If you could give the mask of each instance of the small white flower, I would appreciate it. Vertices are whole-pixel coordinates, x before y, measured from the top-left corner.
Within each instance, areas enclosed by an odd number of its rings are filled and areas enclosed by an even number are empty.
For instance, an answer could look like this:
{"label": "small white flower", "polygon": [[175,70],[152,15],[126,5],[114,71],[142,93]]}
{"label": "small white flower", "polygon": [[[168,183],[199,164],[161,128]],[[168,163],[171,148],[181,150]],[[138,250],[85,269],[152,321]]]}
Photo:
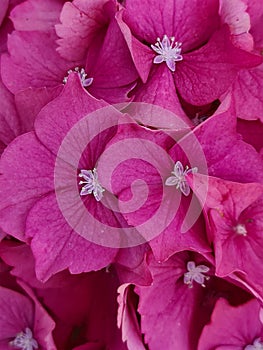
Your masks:
{"label": "small white flower", "polygon": [[63,79],[63,82],[65,85],[68,79],[68,75],[73,72],[77,72],[80,78],[82,86],[85,87],[87,87],[91,85],[93,81],[93,78],[87,78],[87,75],[84,69],[85,68],[81,68],[81,70],[79,70],[79,67],[75,67],[74,71],[70,69],[67,73],[69,74]]}
{"label": "small white flower", "polygon": [[187,165],[184,171],[184,169],[182,163],[178,160],[175,164],[174,169],[171,173],[173,175],[166,179],[165,185],[170,186],[176,186],[177,189],[181,189],[179,190],[187,197],[190,193],[190,187],[187,182],[186,177],[187,174],[191,173],[195,173],[198,171],[197,167],[191,168],[190,169]]}
{"label": "small white flower", "polygon": [[181,61],[183,60],[183,56],[181,54],[181,47],[182,43],[178,42],[175,42],[175,38],[173,36],[169,39],[167,35],[164,35],[162,41],[158,38],[157,37],[157,42],[153,45],[151,45],[151,47],[158,55],[155,57],[153,62],[156,64],[159,64],[163,62],[166,62],[167,67],[173,72],[174,72],[176,68],[176,64],[175,62]]}
{"label": "small white flower", "polygon": [[206,266],[204,265],[200,265],[196,266],[194,261],[190,261],[187,263],[187,267],[188,273],[187,271],[184,275],[184,283],[187,284],[191,289],[193,286],[193,281],[194,281],[199,284],[203,287],[205,287],[204,281],[209,279],[209,277],[204,275],[204,273],[207,273],[210,269]]}
{"label": "small white flower", "polygon": [[247,236],[247,230],[244,224],[238,224],[233,228],[236,233],[240,235]]}
{"label": "small white flower", "polygon": [[81,170],[81,173],[78,175],[86,181],[80,181],[79,183],[80,185],[84,185],[81,189],[80,195],[82,196],[94,193],[93,194],[96,200],[99,201],[103,198],[103,193],[105,190],[100,184],[98,180],[98,176],[97,171],[95,168],[92,170]]}
{"label": "small white flower", "polygon": [[10,346],[17,349],[27,350],[31,350],[38,349],[38,344],[36,340],[33,337],[32,331],[28,328],[26,328],[24,333],[23,331],[17,334],[14,340],[9,343]]}

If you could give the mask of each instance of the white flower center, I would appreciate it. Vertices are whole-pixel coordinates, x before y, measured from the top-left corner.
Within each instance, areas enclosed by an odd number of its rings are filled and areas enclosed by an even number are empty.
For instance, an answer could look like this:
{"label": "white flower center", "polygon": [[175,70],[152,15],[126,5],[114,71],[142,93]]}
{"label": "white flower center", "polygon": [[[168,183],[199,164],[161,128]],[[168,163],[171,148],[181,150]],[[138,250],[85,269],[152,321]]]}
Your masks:
{"label": "white flower center", "polygon": [[23,331],[17,334],[15,339],[9,343],[10,345],[11,346],[18,349],[27,350],[31,350],[38,349],[38,344],[36,340],[33,337],[32,331],[28,328],[26,328],[24,333]]}
{"label": "white flower center", "polygon": [[237,224],[234,228],[234,230],[237,234],[245,236],[247,235],[247,231],[245,225],[243,224]]}
{"label": "white flower center", "polygon": [[103,193],[105,190],[100,184],[98,180],[98,176],[97,171],[95,168],[92,170],[81,170],[81,172],[78,176],[84,179],[84,181],[80,181],[79,184],[84,186],[81,189],[80,195],[82,196],[94,193],[93,194],[96,200],[99,201],[103,198]]}
{"label": "white flower center", "polygon": [[158,38],[157,37],[157,42],[153,45],[151,45],[151,47],[157,54],[153,61],[155,64],[159,64],[163,62],[166,62],[167,67],[173,72],[174,72],[176,68],[176,64],[175,62],[181,61],[183,60],[183,56],[181,54],[181,47],[182,43],[180,42],[175,42],[175,38],[174,37],[168,38],[168,36],[164,34],[162,41]]}
{"label": "white flower center", "polygon": [[256,338],[253,343],[252,345],[247,345],[244,350],[263,350],[263,343],[262,343],[260,338]]}
{"label": "white flower center", "polygon": [[174,170],[170,173],[173,175],[166,179],[165,185],[170,186],[176,186],[176,188],[181,190],[180,191],[187,197],[190,193],[190,187],[186,179],[186,175],[190,173],[195,173],[198,171],[197,167],[191,168],[190,169],[187,165],[185,169],[184,169],[182,164],[179,160],[175,163]]}
{"label": "white flower center", "polygon": [[209,269],[208,267],[204,265],[200,265],[196,266],[194,261],[190,261],[187,263],[187,267],[188,273],[187,271],[184,275],[184,283],[186,284],[191,288],[193,287],[193,283],[194,281],[199,284],[203,287],[205,287],[204,281],[209,279],[209,277],[203,274],[209,271]]}
{"label": "white flower center", "polygon": [[73,72],[77,72],[80,78],[82,86],[85,87],[87,87],[91,85],[93,81],[93,78],[87,78],[87,75],[84,69],[84,68],[79,69],[79,67],[75,67],[74,71],[70,69],[67,73],[68,73],[68,75],[63,79],[63,83],[66,84],[68,79],[69,73],[70,75]]}

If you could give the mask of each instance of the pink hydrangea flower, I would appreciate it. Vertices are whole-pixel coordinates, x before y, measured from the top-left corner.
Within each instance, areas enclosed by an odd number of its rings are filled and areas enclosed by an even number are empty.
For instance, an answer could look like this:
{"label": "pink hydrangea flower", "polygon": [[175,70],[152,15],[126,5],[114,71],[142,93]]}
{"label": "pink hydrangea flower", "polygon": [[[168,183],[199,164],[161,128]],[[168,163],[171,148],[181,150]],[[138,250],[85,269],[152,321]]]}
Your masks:
{"label": "pink hydrangea flower", "polygon": [[[212,177],[208,179],[209,183],[209,187],[205,203],[209,225],[208,233],[214,246],[216,272],[218,276],[226,276],[235,272],[239,280],[247,284],[263,299],[262,287],[261,285],[262,275],[261,262],[263,257],[261,247],[262,233],[262,218],[263,188],[261,184],[254,183],[244,184],[223,181],[223,180]],[[200,179],[199,195],[202,196],[202,183],[203,179]]]}
{"label": "pink hydrangea flower", "polygon": [[[17,29],[8,39],[8,54],[2,57],[2,75],[6,86],[14,93],[30,87],[41,91],[44,95],[48,92],[50,100],[57,96],[66,82],[70,71],[77,71],[84,87],[97,98],[102,98],[111,103],[129,101],[127,95],[134,85],[137,75],[130,56],[129,51],[115,20],[113,13],[114,8],[110,1],[104,12],[105,21],[102,28],[99,24],[96,29],[102,33],[101,40],[96,39],[93,44],[96,48],[92,48],[80,59],[72,59],[65,56],[61,57],[57,49],[57,36],[55,32],[55,23],[59,23],[59,16],[62,5],[62,1],[50,1],[43,4],[39,2],[26,1],[14,9],[11,16]],[[76,9],[74,5],[68,2],[64,4],[66,8],[72,7]],[[24,25],[29,12],[32,19]],[[83,32],[78,32],[79,37],[83,37]],[[48,12],[48,19],[43,15]],[[62,10],[62,18],[65,11]]]}
{"label": "pink hydrangea flower", "polygon": [[[195,222],[183,233],[182,226],[185,222],[186,214],[191,206],[192,200],[196,200],[190,190],[189,179],[197,172],[220,177],[228,180],[244,182],[263,182],[263,166],[260,155],[249,145],[242,141],[236,131],[236,120],[229,107],[229,102],[225,101],[220,107],[215,115],[196,127],[193,131],[188,133],[176,143],[172,142],[161,143],[158,139],[163,134],[159,131],[150,134],[156,138],[150,139],[153,143],[162,147],[155,149],[145,145],[146,136],[139,136],[139,127],[135,127],[127,133],[127,139],[132,138],[136,139],[136,148],[122,143],[122,151],[128,160],[120,163],[114,172],[111,180],[112,190],[118,197],[120,204],[120,208],[129,224],[135,226],[140,233],[148,240],[157,260],[163,261],[176,252],[190,247],[200,252],[208,252],[211,248],[207,241],[204,218],[200,209],[199,215],[195,216]],[[101,172],[101,182],[106,184],[108,176],[115,163],[112,159],[120,159],[120,148],[116,148],[108,153],[102,155],[98,163],[98,168]],[[142,203],[141,207],[127,212],[127,206],[125,202],[129,202],[131,195],[131,183],[132,191],[136,191],[138,202]],[[134,183],[137,178],[147,183],[149,193],[145,195],[145,202],[141,198],[144,194],[141,182]],[[149,236],[149,232],[154,232],[159,229],[156,235]],[[198,146],[203,151],[197,157]],[[119,135],[114,137],[114,142],[118,142]],[[160,213],[160,206],[163,210],[159,218],[156,214]],[[198,203],[193,212],[198,213]]]}
{"label": "pink hydrangea flower", "polygon": [[[80,119],[94,109],[101,107],[105,105],[89,96],[82,88],[77,75],[72,75],[71,83],[69,81],[62,95],[52,104],[48,104],[47,110],[43,110],[36,125],[38,136],[33,132],[24,135],[16,139],[2,157],[1,161],[5,174],[15,174],[18,170],[20,174],[19,178],[26,187],[23,191],[12,194],[11,188],[13,188],[11,177],[0,177],[5,186],[1,186],[1,201],[7,196],[1,206],[1,226],[3,223],[3,229],[21,240],[26,240],[30,237],[34,237],[31,244],[36,260],[36,266],[38,278],[47,280],[52,274],[69,267],[72,272],[79,273],[84,271],[102,268],[111,262],[116,254],[116,250],[92,244],[73,231],[66,221],[59,209],[56,199],[54,184],[54,171],[56,155],[63,139],[71,127]],[[18,146],[21,163],[16,161],[12,163],[6,159],[14,159],[11,154],[17,153]],[[96,210],[97,205],[95,199],[89,196],[86,200]],[[95,165],[96,154],[94,160],[90,157],[89,164],[79,165],[84,168]],[[57,123],[58,119],[54,117],[55,110],[61,120],[54,129],[53,122]],[[49,215],[49,220],[50,227],[47,226],[46,216]],[[78,104],[73,103],[78,95]],[[24,233],[27,220],[26,237]],[[11,219],[15,213],[16,220]],[[95,150],[100,153],[100,147]],[[48,215],[46,210],[51,210]],[[6,194],[2,194],[5,188]],[[9,181],[10,187],[6,186]],[[19,169],[15,170],[17,165]],[[47,259],[47,253],[50,259]],[[101,253],[101,259],[98,258]]]}
{"label": "pink hydrangea flower", "polygon": [[[238,304],[248,300],[249,295],[240,289],[214,276],[214,271],[212,259],[207,254],[207,258],[196,253],[187,251],[183,251],[174,255],[164,263],[158,263],[150,253],[148,259],[149,268],[153,276],[153,283],[149,286],[136,286],[135,291],[139,296],[139,302],[138,311],[141,316],[140,321],[141,332],[144,334],[144,340],[150,349],[156,350],[161,348],[174,349],[172,348],[195,350],[204,325],[208,322],[216,301],[220,297],[224,297],[233,304]],[[134,310],[129,310],[128,307],[132,308],[132,302],[126,306],[123,312],[130,312],[122,321],[127,323],[123,324],[124,334],[129,342],[138,341],[138,337],[136,329],[136,324],[132,319]],[[129,330],[128,325],[132,326]]]}
{"label": "pink hydrangea flower", "polygon": [[[41,304],[51,313],[56,325],[53,331],[53,335],[57,348],[64,349],[69,347],[73,348],[78,345],[87,343],[92,348],[106,349],[108,347],[115,350],[125,350],[126,347],[121,340],[121,334],[117,327],[116,321],[117,303],[116,297],[119,280],[117,275],[113,266],[94,273],[88,273],[73,275],[65,270],[54,275],[45,284],[36,279],[35,270],[35,261],[32,253],[28,245],[10,241],[1,242],[0,247],[0,256],[8,265],[0,262],[0,284],[18,289],[20,288],[10,277],[14,276],[31,286],[37,299],[41,300]],[[9,276],[10,267],[12,267],[10,273],[12,276]]]}
{"label": "pink hydrangea flower", "polygon": [[[243,67],[257,66],[263,61],[259,55],[254,55],[238,48],[233,45],[228,24],[220,25],[219,4],[217,0],[213,1],[187,3],[178,1],[170,0],[162,4],[154,0],[146,3],[139,1],[132,1],[126,0],[123,8],[117,15],[118,22],[129,47],[135,64],[143,83],[138,92],[138,100],[153,103],[153,100],[160,101],[165,97],[170,105],[173,97],[174,103],[178,105],[175,88],[183,99],[194,105],[201,105],[211,102],[220,97],[222,93],[227,91],[234,80],[238,71]],[[245,11],[244,6],[241,12]]]}

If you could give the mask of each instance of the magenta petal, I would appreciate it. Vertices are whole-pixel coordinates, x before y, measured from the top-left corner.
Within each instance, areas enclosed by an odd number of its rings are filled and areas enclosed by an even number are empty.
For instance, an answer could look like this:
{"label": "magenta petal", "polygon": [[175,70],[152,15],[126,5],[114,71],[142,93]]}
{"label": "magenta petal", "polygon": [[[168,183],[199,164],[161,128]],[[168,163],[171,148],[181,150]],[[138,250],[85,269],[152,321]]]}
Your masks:
{"label": "magenta petal", "polygon": [[[135,95],[134,102],[142,102],[161,106],[162,107],[173,112],[177,116],[184,121],[187,125],[191,125],[189,118],[187,118],[181,107],[176,91],[173,78],[170,72],[167,68],[165,64],[158,67],[154,67],[150,73],[146,84],[139,84],[134,93]],[[166,112],[162,114],[167,115]],[[172,117],[175,119],[175,116]]]}
{"label": "magenta petal", "polygon": [[67,2],[64,5],[60,17],[61,24],[56,24],[56,30],[57,34],[60,38],[58,41],[59,46],[58,51],[63,58],[73,61],[78,61],[84,59],[88,48],[93,42],[95,35],[100,35],[99,30],[106,30],[106,26],[108,22],[108,19],[103,10],[103,7],[107,0],[95,0],[91,2],[87,2],[82,0],[78,0],[73,3]]}
{"label": "magenta petal", "polygon": [[146,82],[149,74],[152,67],[154,57],[154,53],[151,49],[144,45],[135,37],[133,35],[130,29],[127,25],[123,20],[122,15],[123,17],[123,12],[121,11],[117,13],[116,18],[128,46],[135,66],[141,78],[144,83]]}
{"label": "magenta petal", "polygon": [[136,313],[136,299],[134,293],[131,288],[131,285],[127,284],[119,286],[118,291],[119,292],[118,299],[119,306],[118,315],[118,327],[122,329],[122,337],[123,341],[127,342],[128,349],[145,350],[145,347],[143,343],[141,331],[140,330]]}
{"label": "magenta petal", "polygon": [[246,0],[246,2],[248,6],[248,12],[250,16],[251,25],[251,29],[250,31],[253,36],[255,43],[255,47],[260,50],[262,48],[263,42],[263,34],[262,21],[262,17],[263,13],[261,3],[255,0]]}
{"label": "magenta petal", "polygon": [[9,289],[4,288],[0,287],[0,338],[0,342],[1,344],[4,340],[6,345],[6,349],[8,349],[8,341],[14,339],[17,333],[25,330],[26,327],[30,328],[33,332],[34,320],[34,309],[33,304],[28,298],[23,295]]}
{"label": "magenta petal", "polygon": [[33,130],[35,119],[38,114],[43,107],[52,100],[59,95],[62,89],[62,86],[58,86],[53,88],[29,88],[22,90],[18,91],[15,95],[15,101],[21,122],[21,134]]}
{"label": "magenta petal", "polygon": [[3,55],[1,65],[1,72],[4,84],[14,93],[19,90],[31,87],[54,87],[63,83],[63,79],[67,74],[69,63],[63,60],[56,51],[56,47],[54,38],[52,35],[42,32],[21,32],[15,31],[9,36],[8,45],[9,54]]}
{"label": "magenta petal", "polygon": [[174,36],[176,41],[183,42],[184,51],[198,47],[207,40],[213,31],[217,26],[219,22],[218,9],[218,3],[214,0],[201,2],[196,0],[188,2],[177,0],[168,0],[161,3],[157,0],[150,0],[146,2],[138,0],[126,0],[125,5],[126,10],[124,17],[125,22],[129,25],[133,34],[151,44],[155,43],[157,38],[166,34],[169,37]]}
{"label": "magenta petal", "polygon": [[44,1],[38,0],[28,0],[16,6],[12,11],[10,17],[13,23],[16,30],[29,31],[40,31],[47,32],[54,31],[54,26],[59,20],[59,15],[63,4],[63,0],[48,0]]}
{"label": "magenta petal", "polygon": [[245,50],[249,51],[253,50],[254,43],[252,35],[249,33],[250,27],[250,17],[247,11],[247,5],[241,0],[230,1],[224,0],[220,0],[220,6],[219,11],[222,23],[226,23],[229,27],[234,45]]}
{"label": "magenta petal", "polygon": [[[175,218],[159,236],[153,239],[150,243],[150,245],[155,257],[159,261],[164,261],[177,252],[188,249],[204,253],[211,251],[205,232],[205,226],[204,219],[201,217],[196,220],[194,226],[190,228],[187,232],[182,232],[182,227],[186,214],[189,204],[188,200],[183,200],[179,208],[175,214]],[[174,202],[170,201],[169,203],[171,207]]]}
{"label": "magenta petal", "polygon": [[238,75],[232,87],[231,93],[236,114],[239,118],[247,120],[253,120],[260,119],[263,123],[263,91],[262,87],[263,81],[263,64],[253,69],[241,70]]}
{"label": "magenta petal", "polygon": [[[1,157],[0,166],[0,173],[3,174],[0,178],[1,187],[0,216],[0,223],[3,230],[13,235],[19,239],[24,240],[25,221],[28,211],[36,200],[41,196],[54,189],[53,177],[54,159],[51,153],[43,146],[39,142],[33,133],[28,133],[16,138],[9,146]],[[20,181],[18,189],[16,187]]]}
{"label": "magenta petal", "polygon": [[209,175],[219,177],[226,180],[242,182],[263,182],[263,164],[260,156],[252,146],[247,144],[241,140],[239,135],[236,131],[236,118],[229,107],[229,100],[223,103],[213,117],[208,119],[197,127],[194,132],[201,145],[205,155],[207,163]]}
{"label": "magenta petal", "polygon": [[[260,304],[254,299],[242,305],[235,307],[228,304],[226,300],[220,299],[216,304],[214,311],[212,315],[211,323],[204,328],[199,341],[198,350],[225,349],[243,349],[248,345],[252,345],[256,338],[262,338],[263,332],[263,328],[259,318]],[[225,337],[221,337],[223,333]]]}
{"label": "magenta petal", "polygon": [[8,145],[16,136],[18,136],[21,130],[20,121],[17,112],[15,104],[14,97],[7,89],[2,82],[0,77],[0,107],[1,105],[0,114],[0,142],[4,144],[4,145]]}
{"label": "magenta petal", "polygon": [[102,98],[112,103],[123,102],[128,99],[126,96],[133,86],[135,81],[138,77],[138,74],[134,66],[129,49],[124,39],[116,20],[112,20],[109,25],[104,41],[96,58],[95,65],[93,60],[89,60],[89,54],[87,58],[87,70],[94,80],[88,91],[97,98]]}
{"label": "magenta petal", "polygon": [[139,305],[138,310],[141,316],[141,328],[145,341],[151,350],[168,349],[184,349],[195,350],[197,345],[198,337],[201,330],[202,324],[208,310],[203,309],[202,302],[206,288],[203,288],[197,284],[190,288],[183,282],[184,273],[187,271],[186,266],[187,262],[193,258],[187,251],[176,254],[164,263],[159,263],[149,256],[149,266],[153,276],[153,282],[151,286],[145,287],[136,287],[135,291],[139,296]]}
{"label": "magenta petal", "polygon": [[259,65],[262,61],[261,57],[236,48],[231,42],[228,28],[222,27],[222,29],[216,32],[206,45],[195,51],[184,55],[183,61],[178,63],[175,75],[175,83],[182,97],[188,102],[194,105],[201,105],[209,103],[218,98],[230,87],[237,75],[238,70],[244,67],[251,67]]}
{"label": "magenta petal", "polygon": [[[36,134],[43,144],[45,144],[56,156],[63,140],[71,128],[79,121],[90,113],[101,108],[106,106],[105,102],[97,100],[87,93],[82,87],[77,74],[72,74],[69,78],[67,83],[61,94],[54,100],[42,109],[37,118],[35,124]],[[93,127],[97,127],[99,132],[100,124]]]}
{"label": "magenta petal", "polygon": [[40,303],[36,296],[35,296],[33,292],[26,284],[21,281],[19,281],[20,286],[24,289],[34,303],[34,327],[32,330],[34,338],[37,339],[38,345],[45,349],[50,350],[57,349],[53,339],[52,332],[56,325],[55,323],[48,314],[44,307]]}
{"label": "magenta petal", "polygon": [[149,270],[148,266],[146,262],[146,253],[149,249],[149,245],[145,244],[144,245],[140,245],[136,247],[128,248],[119,250],[115,260],[116,265],[116,269],[121,283],[132,283],[138,285],[150,285],[152,281],[152,277]]}
{"label": "magenta petal", "polygon": [[[80,273],[89,271],[98,270],[106,266],[112,262],[116,254],[117,250],[99,246],[86,240],[79,235],[70,227],[59,209],[56,199],[55,194],[50,194],[45,198],[37,202],[28,215],[26,232],[27,236],[32,237],[31,247],[36,260],[36,274],[39,279],[45,281],[54,274],[69,267],[70,273]],[[74,211],[73,216],[78,214]]]}

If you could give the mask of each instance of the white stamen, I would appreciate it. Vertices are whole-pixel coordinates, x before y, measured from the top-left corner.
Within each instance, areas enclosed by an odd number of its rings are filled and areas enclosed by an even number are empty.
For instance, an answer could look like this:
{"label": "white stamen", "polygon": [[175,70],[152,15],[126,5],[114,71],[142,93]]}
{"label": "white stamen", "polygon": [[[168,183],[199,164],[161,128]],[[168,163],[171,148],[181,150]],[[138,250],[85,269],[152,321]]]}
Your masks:
{"label": "white stamen", "polygon": [[209,271],[209,269],[208,267],[204,265],[200,265],[196,266],[194,261],[190,261],[187,263],[187,267],[188,273],[187,271],[184,275],[184,283],[188,285],[189,289],[193,287],[193,281],[194,281],[199,284],[203,287],[205,287],[205,283],[204,285],[205,280],[208,280],[210,277],[204,275],[203,273],[205,273]]}
{"label": "white stamen", "polygon": [[67,73],[69,73],[68,74],[63,80],[63,82],[65,85],[68,79],[69,74],[70,74],[73,72],[77,72],[79,76],[83,87],[87,87],[91,85],[93,81],[93,78],[87,78],[87,75],[84,69],[84,68],[79,69],[79,67],[75,67],[74,71],[70,69]]}
{"label": "white stamen", "polygon": [[243,349],[246,350],[263,350],[263,341],[262,343],[260,338],[256,338],[253,343],[252,345],[248,345]]}
{"label": "white stamen", "polygon": [[92,170],[81,170],[81,173],[78,175],[86,181],[80,181],[79,183],[80,185],[84,185],[81,190],[80,195],[82,196],[94,193],[93,194],[96,200],[99,201],[103,198],[103,193],[105,190],[100,184],[98,180],[98,176],[97,171],[95,168]]}
{"label": "white stamen", "polygon": [[166,62],[167,67],[173,72],[174,72],[176,68],[176,64],[175,62],[181,61],[183,60],[183,56],[181,54],[181,47],[182,43],[180,42],[175,42],[175,38],[173,36],[169,39],[167,35],[164,35],[162,41],[158,38],[157,37],[157,42],[153,45],[151,45],[151,47],[157,54],[153,61],[155,64],[159,64],[163,62]]}
{"label": "white stamen", "polygon": [[38,349],[38,344],[36,340],[33,337],[32,331],[28,328],[26,328],[24,333],[23,331],[17,334],[15,339],[9,343],[9,345],[15,348],[25,350],[31,350]]}
{"label": "white stamen", "polygon": [[245,236],[247,235],[247,231],[245,225],[243,224],[237,224],[234,228],[234,230],[237,234]]}
{"label": "white stamen", "polygon": [[197,167],[191,168],[190,169],[187,165],[184,171],[184,169],[182,163],[178,160],[175,164],[174,169],[171,173],[173,176],[168,177],[166,180],[165,185],[170,186],[176,186],[176,188],[181,190],[180,191],[187,197],[190,193],[190,187],[186,179],[186,175],[191,173],[195,173],[198,171]]}

